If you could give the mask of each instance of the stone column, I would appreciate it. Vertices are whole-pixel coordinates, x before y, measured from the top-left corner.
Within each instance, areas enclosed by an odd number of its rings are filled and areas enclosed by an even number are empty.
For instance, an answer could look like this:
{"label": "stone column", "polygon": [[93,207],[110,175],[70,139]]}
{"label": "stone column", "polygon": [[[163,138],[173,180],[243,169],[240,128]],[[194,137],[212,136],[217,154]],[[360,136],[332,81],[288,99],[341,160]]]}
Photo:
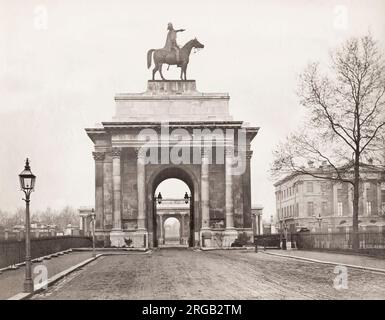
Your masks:
{"label": "stone column", "polygon": [[363,203],[363,216],[368,216],[367,205],[367,183],[365,182],[363,182],[363,195],[362,199]]}
{"label": "stone column", "polygon": [[185,213],[181,213],[180,234],[180,241],[182,245],[186,244],[184,242],[185,237],[184,236],[184,219]]}
{"label": "stone column", "polygon": [[83,217],[84,221],[83,219],[84,233],[87,237],[88,236],[89,230],[88,220],[87,217]]}
{"label": "stone column", "polygon": [[242,177],[243,189],[243,227],[248,228],[246,227],[250,227],[251,209],[251,191],[250,162],[253,152],[254,151],[248,150],[247,150],[245,156],[244,154],[245,160],[243,157],[242,161],[246,160],[245,172],[244,173]]}
{"label": "stone column", "polygon": [[262,229],[262,225],[261,221],[262,222],[261,218],[261,214],[259,214],[257,215],[258,231],[258,235],[262,235],[263,234]]}
{"label": "stone column", "polygon": [[210,220],[209,213],[209,153],[208,155],[209,150],[205,148],[202,148],[201,153],[201,197],[202,219],[202,229],[209,229],[209,221]]}
{"label": "stone column", "polygon": [[163,214],[161,213],[159,213],[159,219],[160,233],[159,244],[164,244],[164,240],[163,225]]}
{"label": "stone column", "polygon": [[347,216],[348,215],[352,216],[353,212],[353,194],[352,187],[349,182],[347,185],[348,191],[348,212]]}
{"label": "stone column", "polygon": [[233,145],[226,147],[225,154],[225,203],[226,221],[226,225],[225,234],[222,245],[225,247],[230,247],[235,240],[237,238],[238,234],[234,227],[234,217],[233,194],[233,182],[232,169],[234,152]]}
{"label": "stone column", "polygon": [[137,200],[138,206],[137,225],[138,227],[133,237],[134,247],[148,248],[148,234],[146,224],[146,199],[145,162],[145,153],[143,149],[139,147],[135,149],[137,160]]}
{"label": "stone column", "polygon": [[377,214],[380,215],[382,214],[382,207],[381,190],[381,182],[378,182],[377,185]]}
{"label": "stone column", "polygon": [[138,216],[137,220],[138,222],[138,230],[146,230],[146,217],[145,206],[146,208],[145,201],[145,164],[144,159],[145,161],[145,155],[143,151],[140,147],[136,149],[137,161],[137,182],[138,204]]}
{"label": "stone column", "polygon": [[105,152],[93,152],[93,157],[95,161],[95,216],[96,214],[95,228],[101,230],[103,229],[103,199],[104,201],[103,194],[103,163],[105,156]]}
{"label": "stone column", "polygon": [[125,240],[124,233],[122,229],[121,214],[121,149],[114,147],[111,152],[112,160],[112,172],[113,206],[113,228],[110,233],[110,241],[112,247],[122,247],[126,246]]}
{"label": "stone column", "polygon": [[103,187],[104,205],[103,203],[104,216],[103,227],[105,230],[113,228],[113,192],[112,169],[112,164],[111,153],[106,153],[106,155],[103,166]]}
{"label": "stone column", "polygon": [[232,175],[233,153],[233,148],[231,147],[226,147],[225,156],[225,201],[226,223],[226,229],[234,229],[234,218],[233,213],[234,215],[233,200],[233,185],[232,183],[233,179]]}
{"label": "stone column", "polygon": [[333,186],[333,206],[334,216],[338,216],[338,183],[334,183]]}
{"label": "stone column", "polygon": [[112,167],[113,185],[114,209],[113,214],[114,212],[113,219],[114,217],[113,226],[113,230],[122,230],[121,217],[121,163],[120,165],[121,159],[121,148],[112,148]]}

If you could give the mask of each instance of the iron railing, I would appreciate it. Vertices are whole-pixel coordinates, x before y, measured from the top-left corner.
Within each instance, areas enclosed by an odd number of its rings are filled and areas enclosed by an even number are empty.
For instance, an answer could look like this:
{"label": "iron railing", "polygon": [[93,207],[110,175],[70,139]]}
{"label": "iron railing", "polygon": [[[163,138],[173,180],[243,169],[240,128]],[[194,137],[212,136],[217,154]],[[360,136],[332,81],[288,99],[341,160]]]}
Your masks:
{"label": "iron railing", "polygon": [[382,250],[385,252],[385,232],[358,232],[355,234],[353,232],[345,233],[322,233],[300,232],[292,236],[298,249],[310,250],[314,249],[331,250],[353,250],[353,242],[354,236],[357,235],[359,240],[359,250],[363,251],[368,250]]}
{"label": "iron railing", "polygon": [[[60,237],[40,238],[31,239],[31,258],[33,259],[69,249],[71,248],[88,247],[92,247],[92,239],[88,237],[68,236],[64,236]],[[25,261],[25,240],[0,240],[0,268],[2,268]]]}

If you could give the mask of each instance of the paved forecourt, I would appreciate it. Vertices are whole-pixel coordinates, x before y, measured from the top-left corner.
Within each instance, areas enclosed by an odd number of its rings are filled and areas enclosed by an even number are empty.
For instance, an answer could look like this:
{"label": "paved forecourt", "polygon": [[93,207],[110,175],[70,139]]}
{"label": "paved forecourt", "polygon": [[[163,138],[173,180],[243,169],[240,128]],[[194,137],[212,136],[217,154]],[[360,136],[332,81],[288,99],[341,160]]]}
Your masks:
{"label": "paved forecourt", "polygon": [[385,299],[385,275],[360,269],[347,268],[347,273],[342,286],[335,287],[334,283],[339,275],[336,266],[310,262],[249,251],[197,251],[185,249],[160,249],[147,254],[103,256],[92,262],[80,270],[74,272],[46,291],[34,296],[33,299]]}

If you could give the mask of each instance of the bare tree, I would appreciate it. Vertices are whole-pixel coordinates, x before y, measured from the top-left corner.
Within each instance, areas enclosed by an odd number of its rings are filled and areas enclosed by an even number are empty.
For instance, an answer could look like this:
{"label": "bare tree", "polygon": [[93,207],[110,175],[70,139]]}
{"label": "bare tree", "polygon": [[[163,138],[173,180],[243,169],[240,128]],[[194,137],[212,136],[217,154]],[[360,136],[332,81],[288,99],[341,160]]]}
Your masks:
{"label": "bare tree", "polygon": [[[360,192],[360,170],[363,164],[369,159],[379,159],[379,152],[383,157],[385,125],[385,64],[377,42],[369,35],[358,38],[353,38],[347,41],[343,45],[332,52],[330,68],[326,73],[321,73],[318,63],[311,63],[301,75],[298,93],[301,104],[306,108],[307,114],[304,126],[297,132],[288,136],[285,142],[281,143],[274,152],[274,159],[271,169],[273,176],[290,173],[310,175],[319,178],[352,184],[353,192],[353,249],[358,249],[359,243],[357,234]],[[318,174],[302,165],[308,161],[323,162],[328,164],[328,174]]]}

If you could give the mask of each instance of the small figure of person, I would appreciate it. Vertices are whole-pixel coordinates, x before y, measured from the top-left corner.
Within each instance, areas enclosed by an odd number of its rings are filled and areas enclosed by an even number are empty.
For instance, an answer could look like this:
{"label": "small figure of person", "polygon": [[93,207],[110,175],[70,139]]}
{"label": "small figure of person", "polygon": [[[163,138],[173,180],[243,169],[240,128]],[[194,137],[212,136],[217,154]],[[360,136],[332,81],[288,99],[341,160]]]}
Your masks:
{"label": "small figure of person", "polygon": [[173,27],[172,23],[168,23],[168,27],[167,28],[168,32],[166,42],[164,48],[165,49],[171,52],[174,51],[175,51],[177,65],[180,66],[179,62],[180,58],[180,49],[176,41],[177,37],[177,33],[185,31],[185,29],[181,29],[175,30]]}

